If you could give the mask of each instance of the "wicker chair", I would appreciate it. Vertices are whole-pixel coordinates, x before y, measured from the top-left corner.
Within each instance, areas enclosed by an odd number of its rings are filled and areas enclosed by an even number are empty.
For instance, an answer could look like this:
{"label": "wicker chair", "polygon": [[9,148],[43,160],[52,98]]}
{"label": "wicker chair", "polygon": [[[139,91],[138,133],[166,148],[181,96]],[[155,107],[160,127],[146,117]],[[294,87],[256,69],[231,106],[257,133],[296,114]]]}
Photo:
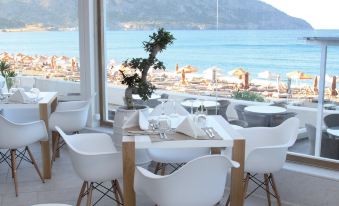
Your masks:
{"label": "wicker chair", "polygon": [[277,114],[273,115],[271,118],[270,123],[270,127],[274,127],[279,125],[289,118],[293,117],[297,115],[297,113],[293,112],[283,112],[285,113]]}
{"label": "wicker chair", "polygon": [[245,120],[244,111],[245,107],[247,107],[247,105],[237,104],[239,105],[235,105],[234,108],[237,114],[239,120],[247,121]]}
{"label": "wicker chair", "polygon": [[328,115],[324,117],[324,121],[325,125],[329,128],[334,127],[339,127],[339,114],[331,114],[329,115]]}

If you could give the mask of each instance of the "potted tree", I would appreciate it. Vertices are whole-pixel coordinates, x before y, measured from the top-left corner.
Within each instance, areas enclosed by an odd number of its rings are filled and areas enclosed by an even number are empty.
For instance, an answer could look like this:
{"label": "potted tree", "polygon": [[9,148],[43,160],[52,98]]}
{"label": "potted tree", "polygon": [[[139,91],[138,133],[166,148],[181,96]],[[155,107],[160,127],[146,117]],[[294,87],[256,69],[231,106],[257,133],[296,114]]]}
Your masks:
{"label": "potted tree", "polygon": [[[157,57],[158,54],[167,48],[167,46],[172,44],[175,39],[173,35],[169,32],[162,28],[160,28],[156,32],[149,36],[149,41],[144,41],[143,44],[144,49],[148,54],[147,58],[136,58],[128,59],[124,61],[123,66],[129,68],[129,72],[127,72],[120,70],[121,74],[123,78],[121,82],[122,84],[127,85],[124,98],[125,106],[118,108],[115,115],[114,124],[114,133],[116,144],[119,148],[121,145],[122,131],[122,127],[127,119],[134,114],[140,110],[148,111],[148,108],[133,104],[132,94],[138,94],[142,100],[147,101],[151,96],[156,88],[147,79],[148,71],[152,68],[156,70],[159,69],[166,70],[165,66]],[[137,126],[139,120],[135,119],[135,125],[129,125],[132,126]]]}
{"label": "potted tree", "polygon": [[121,83],[127,85],[125,92],[125,101],[127,109],[135,109],[132,99],[132,94],[138,94],[144,101],[148,100],[151,96],[155,89],[154,85],[147,81],[147,77],[149,69],[152,68],[156,70],[159,69],[166,70],[164,63],[157,59],[156,55],[166,49],[168,45],[172,44],[175,39],[171,33],[162,28],[161,28],[156,32],[149,36],[150,37],[149,41],[144,41],[143,44],[144,50],[149,53],[147,58],[137,58],[127,59],[123,64],[123,66],[135,71],[135,72],[131,74],[127,74],[121,70],[120,71],[123,77],[123,79]]}
{"label": "potted tree", "polygon": [[[6,88],[10,89],[14,83],[14,81],[12,77],[15,77],[16,75],[15,71],[13,70],[11,70],[11,65],[5,61],[3,60],[1,60],[0,63],[0,70],[1,76],[5,79],[6,85]],[[2,85],[1,90],[5,85]]]}

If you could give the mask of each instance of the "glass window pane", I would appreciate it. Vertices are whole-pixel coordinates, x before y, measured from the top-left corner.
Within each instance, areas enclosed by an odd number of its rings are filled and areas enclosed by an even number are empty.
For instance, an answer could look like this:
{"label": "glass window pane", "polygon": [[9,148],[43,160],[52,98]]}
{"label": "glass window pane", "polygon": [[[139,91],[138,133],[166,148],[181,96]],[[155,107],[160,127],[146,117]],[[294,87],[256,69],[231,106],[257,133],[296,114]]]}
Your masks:
{"label": "glass window pane", "polygon": [[[10,69],[15,72],[17,85],[12,85],[16,87],[21,87],[28,91],[33,87],[37,88],[41,91],[57,91],[61,99],[65,98],[69,95],[75,95],[79,98],[80,90],[80,76],[79,53],[78,12],[78,0],[66,3],[59,1],[49,1],[47,4],[42,1],[26,1],[16,5],[11,1],[7,1],[0,3],[2,8],[9,8],[12,12],[8,12],[4,9],[4,13],[0,14],[0,19],[9,19],[6,24],[0,21],[0,60],[5,61],[11,65]],[[16,10],[10,9],[16,6]]]}

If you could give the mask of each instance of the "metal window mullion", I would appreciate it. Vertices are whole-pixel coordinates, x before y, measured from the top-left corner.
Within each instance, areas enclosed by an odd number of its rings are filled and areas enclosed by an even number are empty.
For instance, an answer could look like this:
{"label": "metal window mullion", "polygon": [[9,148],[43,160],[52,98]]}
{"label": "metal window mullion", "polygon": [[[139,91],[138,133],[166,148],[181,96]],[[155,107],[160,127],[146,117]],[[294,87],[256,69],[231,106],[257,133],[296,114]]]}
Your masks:
{"label": "metal window mullion", "polygon": [[324,98],[325,80],[326,71],[327,53],[327,44],[321,44],[321,50],[322,48],[321,55],[320,74],[319,86],[318,105],[317,119],[316,126],[316,131],[315,150],[315,156],[319,157],[320,155],[321,145],[322,131],[323,111]]}

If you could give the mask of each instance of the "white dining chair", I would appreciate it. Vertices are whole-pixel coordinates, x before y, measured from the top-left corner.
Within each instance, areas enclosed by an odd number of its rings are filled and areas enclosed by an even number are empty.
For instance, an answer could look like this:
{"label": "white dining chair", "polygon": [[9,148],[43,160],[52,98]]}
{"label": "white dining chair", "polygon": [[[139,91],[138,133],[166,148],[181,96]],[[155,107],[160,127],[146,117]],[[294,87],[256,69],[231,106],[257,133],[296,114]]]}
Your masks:
{"label": "white dining chair", "polygon": [[[163,149],[148,149],[148,155],[152,161],[156,162],[156,165],[154,173],[157,174],[160,169],[163,176],[165,174],[165,170],[168,165],[172,167],[174,171],[184,164],[196,158],[206,155],[210,154],[210,148],[189,148],[167,149],[161,148]],[[185,116],[190,115],[184,107],[177,103],[175,105],[175,110],[173,106],[173,102],[169,101],[164,104],[164,110],[166,115],[170,115],[175,113],[181,116]],[[158,116],[162,114],[162,105],[159,105],[151,112],[150,116]]]}
{"label": "white dining chair", "polygon": [[[92,194],[93,190],[103,191],[107,190],[94,204],[96,204],[101,198],[101,197],[108,196],[119,204],[124,204],[123,195],[117,178],[122,178],[122,153],[117,151],[111,138],[109,135],[102,133],[92,133],[68,135],[63,132],[57,125],[56,129],[62,137],[67,145],[69,150],[69,152],[73,167],[78,176],[83,180],[83,184],[76,205],[80,205],[83,197],[87,195],[87,206],[92,205]],[[111,188],[104,187],[102,182],[111,182]],[[114,194],[114,198],[108,195],[110,191]]]}
{"label": "white dining chair", "polygon": [[[14,181],[15,189],[15,193],[17,197],[18,195],[17,167],[17,159],[20,159],[19,162],[23,160],[30,162],[36,170],[42,182],[44,183],[44,178],[43,178],[31,151],[30,152],[29,145],[30,145],[41,140],[47,139],[48,135],[45,124],[43,121],[30,122],[26,123],[15,123],[8,120],[0,114],[0,149],[6,149],[7,151],[5,154],[1,153],[1,162],[6,162],[10,166],[11,170],[12,177]],[[23,151],[19,150],[24,147]],[[9,164],[8,159],[11,159]]]}
{"label": "white dining chair", "polygon": [[[246,175],[244,182],[244,194],[246,198],[252,194],[256,189],[260,187],[264,189],[266,190],[268,204],[271,205],[270,197],[272,196],[276,198],[279,206],[281,205],[280,197],[274,180],[273,173],[277,172],[282,169],[285,162],[288,149],[291,146],[295,143],[298,134],[299,122],[299,118],[293,117],[288,119],[278,126],[274,127],[258,127],[239,129],[237,130],[241,136],[245,139],[245,163],[244,168]],[[246,196],[248,185],[250,180],[258,186]],[[264,181],[260,180],[258,176],[260,174],[264,174]],[[273,193],[269,191],[272,186]],[[229,203],[229,198],[227,204]]]}
{"label": "white dining chair", "polygon": [[49,128],[55,135],[54,143],[53,147],[52,158],[52,163],[58,155],[60,149],[63,145],[59,135],[56,132],[55,126],[60,127],[64,132],[69,133],[80,133],[78,132],[86,127],[88,115],[89,107],[89,101],[70,101],[68,102],[59,102],[57,106],[55,111],[50,115],[49,122]]}
{"label": "white dining chair", "polygon": [[135,173],[134,187],[135,191],[146,195],[159,206],[211,206],[217,204],[221,199],[224,193],[227,177],[227,171],[234,166],[235,168],[240,167],[238,163],[230,160],[224,156],[220,155],[207,155],[209,156],[200,157],[189,162],[178,170],[170,175],[162,176],[156,175],[141,167],[137,167]]}

